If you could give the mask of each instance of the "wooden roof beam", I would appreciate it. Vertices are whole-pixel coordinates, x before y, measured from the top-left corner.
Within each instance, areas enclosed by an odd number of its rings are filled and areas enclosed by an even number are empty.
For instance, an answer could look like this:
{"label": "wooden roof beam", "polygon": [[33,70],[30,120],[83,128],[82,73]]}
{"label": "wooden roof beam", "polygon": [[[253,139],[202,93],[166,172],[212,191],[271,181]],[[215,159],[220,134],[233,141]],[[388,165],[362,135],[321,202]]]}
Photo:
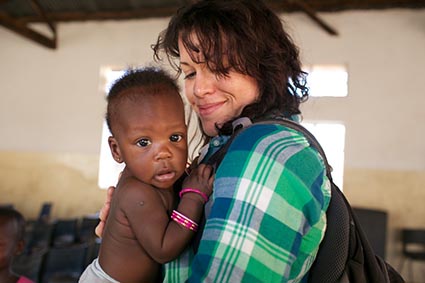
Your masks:
{"label": "wooden roof beam", "polygon": [[301,0],[288,0],[289,3],[298,7],[302,11],[306,13],[308,17],[309,17],[328,33],[333,36],[337,36],[338,32],[328,24],[320,18],[317,14],[305,1]]}
{"label": "wooden roof beam", "polygon": [[52,37],[50,38],[39,32],[35,30],[30,28],[29,25],[21,21],[17,20],[12,17],[1,11],[0,12],[0,24],[9,29],[23,36],[44,46],[52,49],[56,49],[57,45],[57,37],[56,28],[53,22],[51,22],[45,13],[40,5],[37,0],[30,0],[32,7],[41,18],[43,22],[47,24],[52,33]]}
{"label": "wooden roof beam", "polygon": [[54,36],[56,36],[56,28],[54,24],[49,18],[46,14],[41,6],[38,1],[39,0],[30,0],[31,6],[44,21],[48,25]]}
{"label": "wooden roof beam", "polygon": [[36,42],[44,46],[52,49],[56,49],[56,34],[55,32],[53,38],[46,37],[46,36],[32,29],[25,24],[21,22],[14,19],[3,12],[0,11],[0,24],[7,28],[24,37],[31,40]]}
{"label": "wooden roof beam", "polygon": [[[46,15],[47,17],[55,22],[91,21],[116,20],[141,19],[160,17],[168,17],[174,14],[178,10],[179,6],[165,6],[167,7],[153,8],[141,8],[129,10],[117,11],[108,11],[86,12],[82,12],[76,11],[72,12],[47,12]],[[29,23],[40,22],[41,18],[38,16],[30,15],[18,17],[22,22]]]}

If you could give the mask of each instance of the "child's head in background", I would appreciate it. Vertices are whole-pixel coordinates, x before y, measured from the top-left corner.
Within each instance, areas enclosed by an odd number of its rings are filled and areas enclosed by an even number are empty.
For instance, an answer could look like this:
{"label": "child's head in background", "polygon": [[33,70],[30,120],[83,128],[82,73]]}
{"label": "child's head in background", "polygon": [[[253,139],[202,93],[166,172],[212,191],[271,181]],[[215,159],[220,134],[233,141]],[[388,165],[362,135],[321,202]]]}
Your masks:
{"label": "child's head in background", "polygon": [[24,239],[25,227],[25,220],[21,213],[13,209],[7,208],[0,208],[0,271],[4,271],[9,270],[12,263],[13,258],[17,255],[23,252],[25,245]]}

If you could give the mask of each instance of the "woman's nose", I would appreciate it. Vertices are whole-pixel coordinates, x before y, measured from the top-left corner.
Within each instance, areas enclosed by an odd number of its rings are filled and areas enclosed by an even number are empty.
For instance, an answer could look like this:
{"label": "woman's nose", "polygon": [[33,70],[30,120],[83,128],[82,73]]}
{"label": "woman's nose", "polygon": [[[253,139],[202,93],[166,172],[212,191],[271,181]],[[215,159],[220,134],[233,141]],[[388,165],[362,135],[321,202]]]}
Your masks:
{"label": "woman's nose", "polygon": [[193,91],[194,95],[198,97],[202,97],[213,92],[214,82],[215,78],[213,74],[208,73],[204,72],[199,72],[196,77],[195,82],[193,86]]}

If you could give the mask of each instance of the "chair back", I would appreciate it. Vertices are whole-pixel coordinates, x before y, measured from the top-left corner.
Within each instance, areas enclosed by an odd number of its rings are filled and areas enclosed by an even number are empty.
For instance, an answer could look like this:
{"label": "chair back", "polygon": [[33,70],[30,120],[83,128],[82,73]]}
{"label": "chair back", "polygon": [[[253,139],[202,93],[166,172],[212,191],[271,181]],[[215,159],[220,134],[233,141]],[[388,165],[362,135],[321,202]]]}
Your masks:
{"label": "chair back", "polygon": [[368,208],[353,207],[353,211],[357,217],[372,247],[374,252],[382,258],[385,259],[386,257],[387,230],[387,224],[388,214],[386,211]]}
{"label": "chair back", "polygon": [[38,217],[38,221],[41,222],[47,223],[50,222],[51,215],[51,211],[53,206],[53,203],[49,202],[44,202],[46,203],[43,203],[40,209],[39,215]]}
{"label": "chair back", "polygon": [[35,251],[41,250],[45,250],[49,248],[51,243],[53,228],[53,224],[37,221],[33,224],[32,231],[29,231],[26,237],[27,241],[26,245],[25,252],[29,254],[33,253]]}
{"label": "chair back", "polygon": [[56,278],[64,278],[66,277],[71,278],[78,279],[84,270],[86,266],[86,262],[88,247],[88,243],[83,243],[81,244],[75,244],[70,246],[58,247],[51,247],[47,253],[42,265],[41,274],[41,283],[47,283],[52,281]]}
{"label": "chair back", "polygon": [[407,244],[408,243],[425,244],[425,229],[403,229],[402,232],[403,242]]}
{"label": "chair back", "polygon": [[402,229],[402,235],[403,253],[406,257],[417,260],[425,260],[425,229]]}
{"label": "chair back", "polygon": [[21,276],[25,276],[35,282],[39,282],[41,270],[42,263],[47,252],[47,249],[41,249],[33,252],[29,254],[27,253],[23,253],[17,256],[13,259],[11,268],[14,273]]}
{"label": "chair back", "polygon": [[0,203],[0,208],[13,209],[15,209],[14,204],[10,203]]}
{"label": "chair back", "polygon": [[55,247],[71,245],[75,243],[76,242],[77,234],[78,220],[77,218],[74,218],[70,219],[60,219],[55,222],[54,225],[53,233],[52,238],[52,246],[57,246]]}
{"label": "chair back", "polygon": [[85,217],[83,217],[79,225],[78,232],[78,241],[81,242],[90,242],[95,240],[96,238],[95,229],[96,227],[99,223],[99,218]]}

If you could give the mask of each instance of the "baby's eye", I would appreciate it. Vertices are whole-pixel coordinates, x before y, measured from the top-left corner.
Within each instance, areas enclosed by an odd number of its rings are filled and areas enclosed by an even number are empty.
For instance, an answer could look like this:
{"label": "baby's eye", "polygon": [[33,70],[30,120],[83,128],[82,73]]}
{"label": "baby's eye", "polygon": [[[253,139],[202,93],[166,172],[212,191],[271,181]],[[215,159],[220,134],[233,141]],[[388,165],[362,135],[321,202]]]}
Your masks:
{"label": "baby's eye", "polygon": [[141,147],[145,147],[151,144],[151,141],[148,139],[140,139],[137,143],[137,145]]}
{"label": "baby's eye", "polygon": [[179,134],[175,134],[170,136],[170,141],[174,142],[178,142],[182,140],[183,136],[182,138],[182,135]]}

